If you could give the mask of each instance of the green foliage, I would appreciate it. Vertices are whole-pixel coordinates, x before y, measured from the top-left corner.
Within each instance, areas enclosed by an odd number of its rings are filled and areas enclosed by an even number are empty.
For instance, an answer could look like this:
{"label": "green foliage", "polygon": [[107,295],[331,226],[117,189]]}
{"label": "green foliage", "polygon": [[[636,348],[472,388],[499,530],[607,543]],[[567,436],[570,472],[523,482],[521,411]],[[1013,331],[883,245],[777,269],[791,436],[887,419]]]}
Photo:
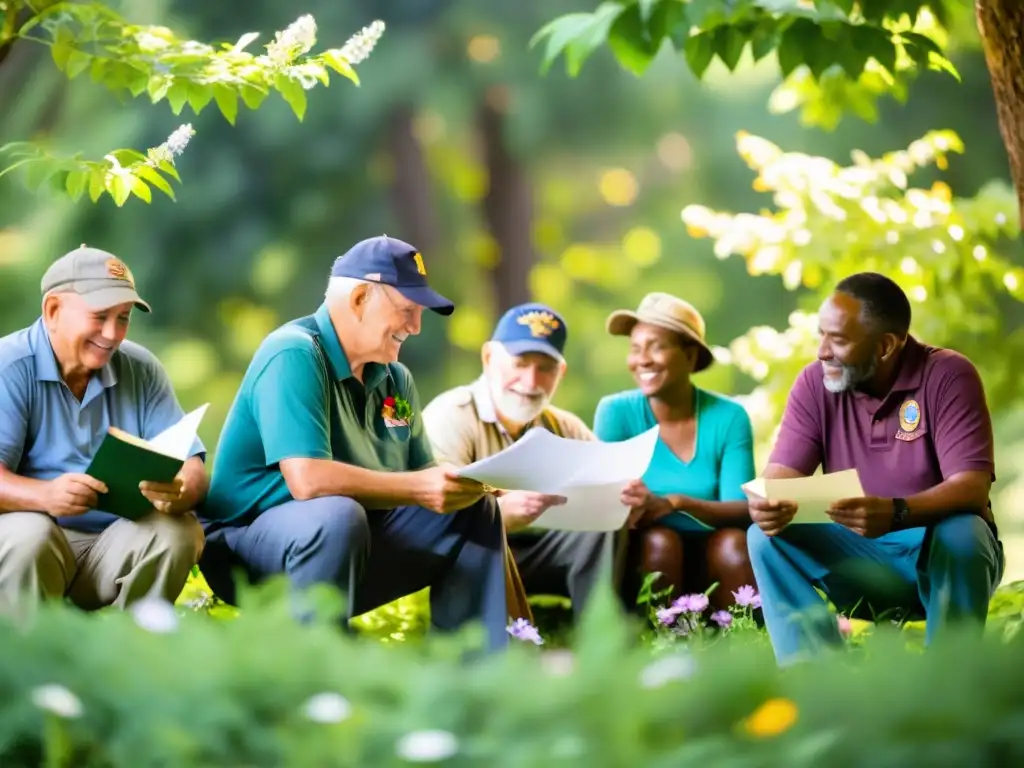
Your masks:
{"label": "green foliage", "polygon": [[25,182],[29,188],[35,190],[46,184],[57,190],[65,191],[74,202],[87,193],[93,203],[104,194],[109,194],[119,208],[133,195],[147,203],[152,201],[151,185],[174,200],[174,192],[168,179],[180,182],[180,177],[174,165],[174,156],[181,153],[194,133],[190,125],[183,125],[162,145],[148,150],[145,155],[130,149],[114,150],[99,161],[81,159],[80,153],[70,157],[61,157],[51,154],[38,143],[17,142],[0,147],[0,155],[6,154],[15,161],[0,172],[0,177],[21,167],[26,167]]}
{"label": "green foliage", "polygon": [[[366,59],[383,33],[384,22],[376,21],[349,39],[345,46],[311,54],[318,31],[312,15],[301,16],[264,46],[265,52],[257,55],[245,50],[259,38],[258,32],[245,33],[234,43],[209,44],[180,38],[165,26],[131,24],[103,2],[70,2],[53,4],[37,10],[14,36],[49,46],[55,64],[71,81],[87,72],[90,78],[122,98],[148,97],[153,104],[165,101],[176,116],[187,106],[197,116],[212,102],[231,125],[236,122],[240,101],[248,108],[256,111],[275,90],[302,122],[307,108],[306,92],[319,84],[329,86],[331,70],[357,85],[359,81],[354,66]],[[78,155],[68,158],[55,155],[38,143],[21,142],[3,147],[15,160],[0,175],[20,167],[26,169],[26,182],[34,189],[51,180],[76,200],[87,190],[93,203],[108,192],[119,207],[132,195],[150,203],[152,186],[174,199],[166,176],[180,182],[166,145],[144,154],[128,149],[113,150],[101,161],[84,160]],[[8,12],[15,19],[17,7]]]}
{"label": "green foliage", "polygon": [[925,35],[907,30],[896,30],[890,25],[905,16],[915,19],[923,9],[929,9],[940,18],[944,15],[943,3],[930,0],[869,1],[837,0],[660,0],[608,0],[591,13],[575,13],[559,17],[540,30],[532,42],[548,40],[544,55],[545,68],[564,53],[568,72],[575,76],[586,59],[600,46],[607,42],[624,68],[641,75],[665,41],[684,54],[695,75],[700,77],[716,56],[731,72],[748,46],[755,61],[775,51],[784,76],[804,64],[817,76],[834,66],[842,68],[850,77],[857,78],[871,59],[895,76],[897,58],[902,50],[921,66],[955,72],[936,42]]}
{"label": "green foliage", "polygon": [[695,654],[675,649],[658,654],[638,643],[605,592],[595,596],[575,652],[550,652],[529,644],[515,644],[508,653],[467,664],[464,638],[394,646],[342,636],[330,621],[298,628],[276,596],[252,593],[237,620],[223,622],[186,611],[176,618],[161,604],[140,604],[131,615],[115,611],[89,615],[55,604],[44,609],[30,628],[0,627],[0,761],[5,765],[52,765],[92,768],[215,765],[277,766],[395,766],[426,762],[465,766],[600,765],[825,765],[980,765],[1013,764],[1024,755],[1018,724],[1024,711],[1024,694],[1014,673],[1024,661],[1023,642],[973,641],[953,635],[924,654],[906,649],[905,637],[880,631],[858,652],[780,671],[764,644],[721,643]]}
{"label": "green foliage", "polygon": [[[897,43],[895,63],[891,70],[884,67],[874,59],[868,59],[860,75],[852,75],[841,67],[829,67],[818,76],[805,64],[796,67],[773,92],[769,102],[769,110],[777,115],[799,109],[801,124],[834,131],[844,115],[853,114],[865,122],[874,123],[878,118],[879,100],[884,97],[892,97],[902,104],[906,102],[910,84],[919,72],[919,63],[902,43]],[[948,34],[928,8],[922,8],[914,22],[907,17],[885,23],[886,28],[898,34],[909,33],[925,35],[944,50],[948,44]]]}
{"label": "green foliage", "polygon": [[945,4],[937,0],[695,0],[607,0],[591,13],[573,13],[556,18],[535,34],[532,45],[546,40],[542,67],[547,70],[559,56],[564,56],[567,73],[575,77],[588,57],[606,43],[622,66],[638,76],[643,74],[665,44],[682,54],[693,74],[700,79],[716,57],[730,72],[736,69],[747,50],[755,63],[774,52],[783,77],[797,76],[777,97],[776,106],[784,111],[804,104],[803,121],[832,128],[843,106],[865,119],[874,120],[879,91],[902,90],[919,69],[942,70],[959,77],[940,47],[943,40],[941,22],[946,16]]}
{"label": "green foliage", "polygon": [[742,256],[751,275],[776,275],[788,289],[808,288],[803,310],[794,313],[785,332],[758,326],[734,341],[723,355],[760,384],[751,397],[750,409],[762,436],[767,437],[776,428],[790,388],[801,368],[814,358],[817,345],[817,307],[839,279],[854,272],[869,270],[887,274],[905,289],[914,307],[914,333],[928,343],[955,348],[978,362],[991,403],[1009,402],[1023,374],[1024,332],[1005,328],[1002,303],[1024,300],[1024,270],[1014,265],[1009,254],[1020,231],[1015,193],[1002,183],[991,183],[972,199],[954,198],[948,185],[938,180],[928,188],[911,186],[909,176],[930,165],[945,169],[948,155],[964,151],[959,137],[951,131],[933,131],[904,149],[874,159],[854,150],[852,165],[843,167],[825,158],[785,152],[767,140],[741,132],[737,136],[738,153],[756,174],[754,189],[772,194],[775,210],[733,214],[691,204],[682,211],[690,236],[712,238],[717,257]]}

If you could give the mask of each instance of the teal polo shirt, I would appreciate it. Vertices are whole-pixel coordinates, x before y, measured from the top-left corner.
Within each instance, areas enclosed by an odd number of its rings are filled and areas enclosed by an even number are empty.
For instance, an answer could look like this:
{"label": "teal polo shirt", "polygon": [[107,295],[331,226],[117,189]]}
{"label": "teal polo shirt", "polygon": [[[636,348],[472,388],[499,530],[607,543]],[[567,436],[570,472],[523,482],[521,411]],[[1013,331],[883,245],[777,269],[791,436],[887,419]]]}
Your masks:
{"label": "teal polo shirt", "polygon": [[[246,373],[225,422],[213,464],[211,487],[202,515],[205,520],[232,521],[243,525],[267,510],[293,500],[278,464],[286,458],[300,458],[332,460],[376,471],[413,471],[433,465],[433,455],[423,427],[418,394],[409,370],[401,364],[366,364],[362,383],[354,377],[325,305],[321,306],[314,315],[296,319],[275,330],[260,345]],[[388,396],[404,398],[410,405],[413,415],[410,426],[387,426],[383,415],[384,401]]]}
{"label": "teal polo shirt", "polygon": [[[678,494],[706,501],[721,502],[746,500],[742,485],[755,478],[752,425],[745,408],[735,400],[694,386],[696,429],[695,455],[688,461],[682,461],[659,436],[647,471],[641,478],[652,494],[659,496]],[[602,397],[595,412],[594,431],[598,439],[607,442],[623,441],[642,434],[658,424],[646,396],[637,389]],[[659,523],[683,533],[707,531],[710,527],[683,512],[674,512],[661,519]]]}
{"label": "teal polo shirt", "polygon": [[[64,382],[42,317],[29,327],[0,338],[0,464],[19,476],[48,481],[64,474],[85,472],[111,426],[150,440],[185,416],[166,371],[157,358],[145,348],[125,339],[106,365],[91,376],[82,400],[78,401]],[[104,510],[90,510],[81,515],[55,518],[59,526],[85,532],[100,532],[119,518]],[[189,455],[205,457],[205,447],[197,437]]]}

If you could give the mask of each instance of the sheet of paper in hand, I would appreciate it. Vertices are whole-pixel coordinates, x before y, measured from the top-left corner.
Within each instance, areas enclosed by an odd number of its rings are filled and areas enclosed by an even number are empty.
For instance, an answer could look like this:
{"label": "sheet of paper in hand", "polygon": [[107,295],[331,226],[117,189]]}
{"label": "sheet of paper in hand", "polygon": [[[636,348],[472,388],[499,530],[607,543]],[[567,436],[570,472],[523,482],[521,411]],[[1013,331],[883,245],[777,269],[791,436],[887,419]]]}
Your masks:
{"label": "sheet of paper in hand", "polygon": [[826,512],[833,502],[843,499],[864,497],[864,494],[856,468],[842,471],[799,478],[779,479],[758,478],[741,486],[745,493],[770,500],[782,500],[796,502],[799,507],[793,523],[829,523],[833,522]]}
{"label": "sheet of paper in hand", "polygon": [[499,489],[532,491],[561,495],[568,498],[568,504],[548,509],[535,523],[541,527],[563,530],[618,530],[625,523],[629,510],[618,501],[621,489],[629,480],[639,479],[648,469],[658,436],[658,429],[654,428],[629,440],[609,443],[561,438],[542,428],[535,428],[505,450],[460,469],[458,474]]}
{"label": "sheet of paper in hand", "polygon": [[114,427],[110,428],[85,473],[105,483],[109,493],[99,496],[98,509],[135,521],[153,511],[152,503],[138,489],[142,481],[165,483],[173,481],[187,459],[197,435],[198,429],[209,403],[186,415],[177,423],[148,441]]}
{"label": "sheet of paper in hand", "polygon": [[619,530],[625,525],[630,510],[620,502],[620,495],[624,483],[616,482],[603,485],[572,486],[559,490],[558,494],[566,497],[567,504],[549,507],[535,522],[536,527],[555,530],[608,532]]}

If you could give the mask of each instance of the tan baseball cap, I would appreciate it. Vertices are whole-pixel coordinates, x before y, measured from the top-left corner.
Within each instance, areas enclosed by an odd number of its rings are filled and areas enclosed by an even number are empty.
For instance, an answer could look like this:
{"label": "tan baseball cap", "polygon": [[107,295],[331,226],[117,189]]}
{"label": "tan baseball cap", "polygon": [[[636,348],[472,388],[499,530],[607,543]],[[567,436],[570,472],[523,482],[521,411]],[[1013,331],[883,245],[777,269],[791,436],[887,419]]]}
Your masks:
{"label": "tan baseball cap", "polygon": [[641,301],[636,311],[620,310],[611,313],[606,322],[607,331],[613,335],[628,336],[639,321],[661,327],[678,333],[699,346],[699,353],[694,372],[702,371],[711,365],[714,360],[713,354],[705,339],[705,323],[703,317],[689,302],[666,293],[654,292],[646,295]]}
{"label": "tan baseball cap", "polygon": [[80,295],[91,308],[101,310],[120,304],[131,302],[147,313],[152,309],[136,292],[134,277],[125,263],[111,253],[98,249],[88,247],[84,245],[64,255],[50,266],[42,278],[41,285],[42,294],[71,292]]}

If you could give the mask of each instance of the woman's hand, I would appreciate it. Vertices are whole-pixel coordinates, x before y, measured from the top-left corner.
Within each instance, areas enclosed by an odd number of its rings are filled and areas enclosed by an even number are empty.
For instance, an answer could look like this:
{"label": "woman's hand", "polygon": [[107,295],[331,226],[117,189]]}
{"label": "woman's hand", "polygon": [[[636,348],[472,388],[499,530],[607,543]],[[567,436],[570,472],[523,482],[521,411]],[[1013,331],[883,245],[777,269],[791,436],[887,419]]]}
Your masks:
{"label": "woman's hand", "polygon": [[627,484],[621,492],[620,499],[624,505],[630,507],[630,512],[626,526],[631,529],[650,524],[676,510],[668,498],[654,495],[641,480],[634,480]]}

